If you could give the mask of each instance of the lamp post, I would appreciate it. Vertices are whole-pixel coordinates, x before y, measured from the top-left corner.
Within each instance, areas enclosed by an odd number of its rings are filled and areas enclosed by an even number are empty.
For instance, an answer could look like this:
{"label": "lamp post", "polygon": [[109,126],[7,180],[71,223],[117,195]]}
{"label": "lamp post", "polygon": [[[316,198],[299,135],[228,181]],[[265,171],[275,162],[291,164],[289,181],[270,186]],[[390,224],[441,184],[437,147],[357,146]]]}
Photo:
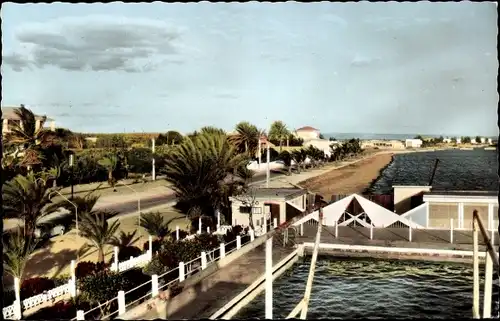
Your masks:
{"label": "lamp post", "polygon": [[152,170],[152,179],[154,182],[156,178],[155,167],[155,159],[154,155],[155,151],[155,138],[152,138]]}
{"label": "lamp post", "polygon": [[71,192],[71,200],[73,200],[74,196],[74,184],[73,180],[74,174],[73,170],[74,160],[74,154],[70,154],[69,157],[69,166],[71,170],[70,172],[70,176]]}

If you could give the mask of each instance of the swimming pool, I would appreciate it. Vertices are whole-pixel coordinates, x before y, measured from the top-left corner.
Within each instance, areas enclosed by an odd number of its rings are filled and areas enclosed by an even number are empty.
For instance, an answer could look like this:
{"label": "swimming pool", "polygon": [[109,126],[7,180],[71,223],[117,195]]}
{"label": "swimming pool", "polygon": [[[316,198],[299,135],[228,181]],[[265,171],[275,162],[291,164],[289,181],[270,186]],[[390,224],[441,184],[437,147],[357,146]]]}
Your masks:
{"label": "swimming pool", "polygon": [[[472,264],[445,263],[414,261],[361,259],[346,259],[322,257],[318,259],[307,319],[324,318],[343,319],[348,318],[472,318]],[[286,318],[303,296],[310,265],[310,256],[306,261],[296,264],[273,284],[273,318]],[[265,319],[264,292],[236,314],[236,318],[252,318]]]}

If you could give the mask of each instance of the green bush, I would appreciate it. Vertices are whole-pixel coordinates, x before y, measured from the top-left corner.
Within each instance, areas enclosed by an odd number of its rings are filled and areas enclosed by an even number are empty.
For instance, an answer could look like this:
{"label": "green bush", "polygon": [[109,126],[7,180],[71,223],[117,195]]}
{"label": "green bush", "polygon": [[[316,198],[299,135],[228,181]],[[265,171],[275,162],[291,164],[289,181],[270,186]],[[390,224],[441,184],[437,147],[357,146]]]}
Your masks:
{"label": "green bush", "polygon": [[152,259],[144,268],[143,266],[142,272],[147,275],[151,276],[157,274],[155,275],[160,275],[168,271],[168,267],[167,267],[161,263],[159,256],[156,256],[152,258]]}

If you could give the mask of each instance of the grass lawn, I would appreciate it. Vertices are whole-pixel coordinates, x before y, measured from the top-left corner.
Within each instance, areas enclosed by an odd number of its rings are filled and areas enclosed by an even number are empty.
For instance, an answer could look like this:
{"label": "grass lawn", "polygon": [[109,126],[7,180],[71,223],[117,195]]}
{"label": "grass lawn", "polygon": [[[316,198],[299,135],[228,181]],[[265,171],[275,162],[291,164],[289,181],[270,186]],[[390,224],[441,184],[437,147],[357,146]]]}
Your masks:
{"label": "grass lawn", "polygon": [[[34,253],[28,262],[25,271],[24,279],[35,277],[54,277],[69,276],[71,260],[76,260],[79,255],[79,261],[97,261],[97,252],[94,248],[84,251],[81,250],[88,242],[85,238],[78,236],[74,228],[66,234],[52,238],[48,244]],[[117,233],[118,235],[123,230],[126,234],[137,230],[137,234],[140,238],[133,244],[142,249],[142,245],[148,240],[148,234],[143,228],[137,227],[138,218],[136,214],[122,217],[114,218],[109,219],[114,220],[118,219],[120,222],[120,227]],[[174,232],[177,225],[182,230],[187,230],[189,222],[182,213],[171,207],[167,207],[157,210],[163,214],[165,220],[170,222],[169,226]],[[111,259],[113,252],[112,246],[107,246],[105,252],[105,260],[108,261]],[[7,284],[13,284],[12,277],[4,275],[4,282]]]}

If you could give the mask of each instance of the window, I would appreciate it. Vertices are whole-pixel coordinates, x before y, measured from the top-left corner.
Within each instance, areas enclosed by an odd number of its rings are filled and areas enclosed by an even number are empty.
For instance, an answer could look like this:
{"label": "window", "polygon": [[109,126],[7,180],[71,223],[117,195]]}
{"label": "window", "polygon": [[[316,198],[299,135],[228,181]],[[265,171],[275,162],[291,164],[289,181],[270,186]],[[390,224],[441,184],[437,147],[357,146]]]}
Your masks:
{"label": "window", "polygon": [[250,214],[251,210],[251,207],[247,206],[240,206],[239,211],[240,213],[245,214]]}

